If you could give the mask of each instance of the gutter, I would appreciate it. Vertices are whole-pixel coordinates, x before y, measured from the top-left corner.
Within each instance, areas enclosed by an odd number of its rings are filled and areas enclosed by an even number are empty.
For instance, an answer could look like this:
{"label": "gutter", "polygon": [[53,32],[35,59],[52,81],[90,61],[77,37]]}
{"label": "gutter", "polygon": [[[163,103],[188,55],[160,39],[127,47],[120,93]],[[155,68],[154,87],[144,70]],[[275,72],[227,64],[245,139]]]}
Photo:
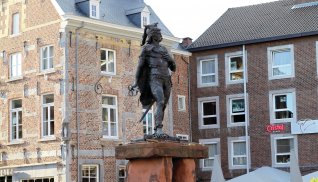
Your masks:
{"label": "gutter", "polygon": [[247,40],[234,42],[226,43],[222,44],[218,44],[206,46],[190,48],[186,49],[191,52],[202,51],[214,49],[216,49],[228,47],[245,45],[258,43],[275,41],[279,40],[295,38],[303,37],[307,36],[318,35],[318,31],[313,31],[309,32],[306,32],[294,34],[283,35],[279,36],[269,37],[264,38]]}

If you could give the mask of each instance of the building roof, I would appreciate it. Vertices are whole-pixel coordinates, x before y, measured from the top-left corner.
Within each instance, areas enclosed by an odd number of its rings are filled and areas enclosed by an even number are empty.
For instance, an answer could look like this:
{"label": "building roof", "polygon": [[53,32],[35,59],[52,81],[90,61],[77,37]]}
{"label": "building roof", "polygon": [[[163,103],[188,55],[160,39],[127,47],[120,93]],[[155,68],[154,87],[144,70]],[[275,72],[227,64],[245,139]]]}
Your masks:
{"label": "building roof", "polygon": [[273,2],[235,8],[230,8],[196,40],[191,44],[188,50],[192,51],[196,51],[240,45],[253,43],[270,41],[318,34],[318,5],[295,8],[294,0],[281,0]]}
{"label": "building roof", "polygon": [[[134,10],[134,11],[139,10],[141,11],[146,5],[150,12],[150,24],[158,22],[158,26],[161,30],[162,34],[169,36],[174,36],[169,30],[163,23],[156,14],[151,7],[147,5],[141,0],[100,0],[100,20],[109,23],[125,26],[139,28],[134,24],[130,21],[127,15],[127,12]],[[72,15],[87,17],[84,12],[82,12],[77,3],[75,3],[79,0],[55,0],[64,12],[66,14],[74,14]]]}

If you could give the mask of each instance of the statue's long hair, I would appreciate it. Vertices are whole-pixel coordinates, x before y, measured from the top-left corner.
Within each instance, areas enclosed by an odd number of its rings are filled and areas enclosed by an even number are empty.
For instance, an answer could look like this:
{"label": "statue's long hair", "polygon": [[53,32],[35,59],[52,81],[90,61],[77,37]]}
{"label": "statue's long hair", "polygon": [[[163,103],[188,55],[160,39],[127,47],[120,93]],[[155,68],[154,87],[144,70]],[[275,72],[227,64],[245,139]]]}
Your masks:
{"label": "statue's long hair", "polygon": [[157,26],[158,23],[152,23],[154,24],[146,25],[145,26],[144,33],[143,33],[141,46],[145,45],[146,41],[148,43],[151,43],[152,39],[152,35],[155,33],[160,32],[160,30]]}

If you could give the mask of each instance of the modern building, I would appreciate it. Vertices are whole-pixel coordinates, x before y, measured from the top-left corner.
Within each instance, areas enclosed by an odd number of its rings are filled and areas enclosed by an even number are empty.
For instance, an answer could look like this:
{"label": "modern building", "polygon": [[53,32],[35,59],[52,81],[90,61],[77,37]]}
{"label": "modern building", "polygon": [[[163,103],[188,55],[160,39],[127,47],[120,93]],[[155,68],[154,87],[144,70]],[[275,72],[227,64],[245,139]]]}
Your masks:
{"label": "modern building", "polygon": [[180,39],[175,37],[161,21],[154,11],[141,0],[3,0],[0,4],[0,153],[0,182],[68,182],[103,181],[107,182],[124,181],[127,161],[115,160],[115,146],[120,144],[127,143],[132,139],[141,138],[144,134],[153,132],[154,122],[152,109],[142,123],[138,121],[143,112],[137,96],[129,96],[127,87],[134,82],[134,76],[141,48],[140,44],[144,25],[157,22],[162,31],[163,37],[163,45],[167,47],[176,60],[177,69],[172,78],[173,88],[164,123],[164,131],[171,135],[188,138],[190,133],[190,123],[187,104],[189,92],[188,87],[188,70],[190,53],[179,44]]}
{"label": "modern building", "polygon": [[218,154],[221,158],[221,164],[225,178],[229,179],[264,166],[269,166],[289,171],[290,150],[294,150],[299,161],[300,169],[303,175],[318,170],[317,160],[318,138],[318,51],[318,1],[310,0],[282,0],[273,2],[229,9],[195,41],[187,48],[192,54],[190,63],[191,83],[191,117],[193,141],[209,145],[209,158],[200,161],[198,172],[199,181],[209,181],[212,171],[214,157]]}

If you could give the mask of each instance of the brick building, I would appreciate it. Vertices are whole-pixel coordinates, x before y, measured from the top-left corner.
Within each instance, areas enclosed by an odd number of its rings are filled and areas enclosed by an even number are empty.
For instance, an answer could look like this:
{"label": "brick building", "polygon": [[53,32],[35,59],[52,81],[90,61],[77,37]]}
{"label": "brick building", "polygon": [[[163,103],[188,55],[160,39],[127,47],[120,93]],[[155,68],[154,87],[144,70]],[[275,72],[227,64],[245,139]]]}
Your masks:
{"label": "brick building", "polygon": [[317,160],[318,138],[317,126],[318,122],[318,68],[317,64],[318,40],[318,26],[317,22],[318,2],[310,0],[303,1],[295,0],[282,0],[273,2],[229,9],[187,49],[192,53],[190,64],[191,85],[191,113],[193,141],[203,143],[209,146],[209,159],[201,160],[199,164],[198,177],[201,181],[209,181],[211,176],[214,157],[217,153],[221,158],[221,164],[225,178],[229,179],[245,173],[247,169],[251,171],[263,166],[269,166],[289,171],[290,150],[294,150],[299,160],[299,164],[303,175],[318,170]]}
{"label": "brick building", "polygon": [[133,83],[138,57],[141,50],[140,45],[144,24],[158,22],[163,34],[163,44],[172,52],[177,64],[177,69],[172,78],[173,88],[164,123],[164,131],[171,135],[179,135],[183,137],[188,137],[190,132],[188,109],[188,67],[190,55],[160,20],[153,10],[141,0],[36,0],[1,0],[0,5],[0,146],[0,182],[24,182],[35,181],[39,182],[66,181],[100,181],[111,182],[124,180],[126,161],[120,161],[115,159],[114,147],[122,143],[127,143],[132,139],[141,138],[143,134],[153,132],[153,115],[151,110],[144,122],[137,123],[143,111],[137,97],[129,97],[127,89],[128,85]]}

